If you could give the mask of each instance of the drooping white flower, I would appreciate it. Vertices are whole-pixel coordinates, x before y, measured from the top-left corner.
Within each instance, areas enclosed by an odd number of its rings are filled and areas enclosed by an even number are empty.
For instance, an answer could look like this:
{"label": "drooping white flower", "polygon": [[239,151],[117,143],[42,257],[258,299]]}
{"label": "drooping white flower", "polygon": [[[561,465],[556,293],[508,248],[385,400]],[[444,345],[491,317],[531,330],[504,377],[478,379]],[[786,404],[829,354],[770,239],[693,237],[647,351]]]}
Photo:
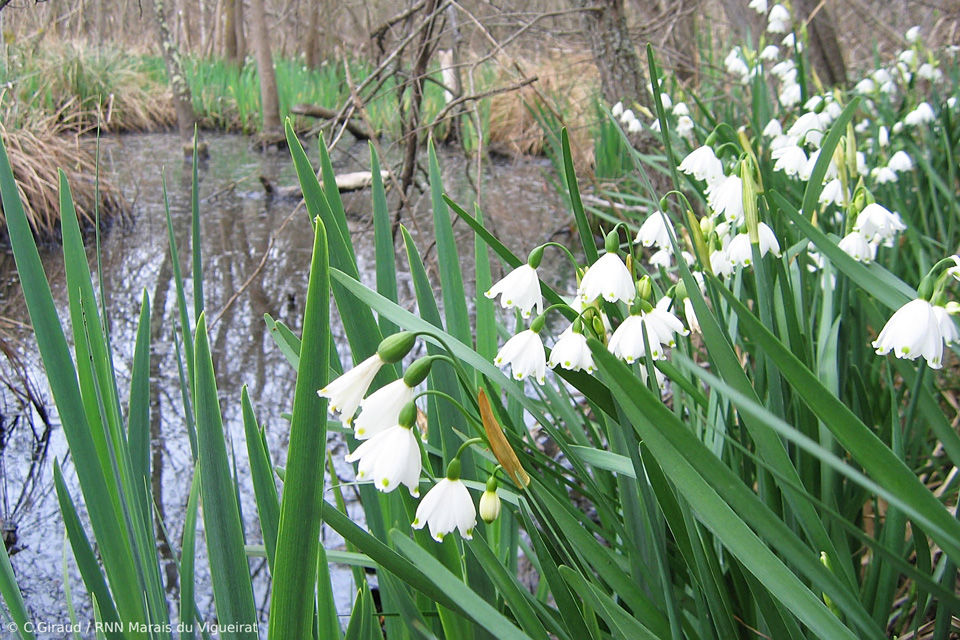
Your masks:
{"label": "drooping white flower", "polygon": [[856,260],[865,264],[874,261],[876,254],[876,244],[871,242],[864,234],[859,231],[853,231],[840,240],[838,244],[839,248]]}
{"label": "drooping white flower", "polygon": [[677,168],[685,174],[691,175],[698,180],[703,180],[711,184],[723,178],[723,166],[720,160],[716,156],[713,149],[709,146],[704,145],[696,149],[686,156]]}
{"label": "drooping white flower", "polygon": [[494,299],[497,295],[501,295],[500,305],[503,309],[518,308],[524,318],[530,318],[532,308],[536,306],[538,314],[542,313],[543,303],[540,282],[536,269],[528,264],[524,264],[512,271],[491,287],[484,295],[489,299]]}
{"label": "drooping white flower", "polygon": [[793,71],[794,82],[796,77],[796,63],[790,58],[788,58],[774,65],[771,69],[771,73],[777,77],[783,82],[787,82]]}
{"label": "drooping white flower", "polygon": [[650,348],[650,357],[654,359],[664,359],[666,355],[662,343],[663,339],[652,326],[646,322],[647,314],[642,313],[638,315],[632,315],[624,320],[610,338],[608,348],[612,354],[630,364],[646,354],[643,337],[645,329]]}
{"label": "drooping white flower", "polygon": [[666,216],[658,210],[648,216],[641,226],[637,235],[635,241],[645,247],[648,247],[655,244],[661,248],[670,246],[670,235],[673,231],[672,224]]}
{"label": "drooping white flower", "polygon": [[717,277],[726,278],[733,274],[733,263],[727,253],[723,248],[712,252],[710,256],[710,263],[711,269]]}
{"label": "drooping white flower", "polygon": [[487,487],[481,496],[479,504],[479,513],[481,518],[485,523],[490,524],[498,518],[501,512],[502,507],[500,498],[495,487],[491,491],[489,481]]}
{"label": "drooping white flower", "polygon": [[771,119],[767,124],[762,131],[762,136],[769,138],[775,138],[782,135],[782,126],[778,119]]}
{"label": "drooping white flower", "polygon": [[776,45],[767,45],[761,52],[759,57],[763,60],[768,61],[774,61],[778,59],[780,54],[779,49]]}
{"label": "drooping white flower", "polygon": [[925,102],[921,102],[918,106],[904,117],[903,123],[908,126],[919,126],[934,121],[936,117],[935,113],[929,103]]}
{"label": "drooping white flower", "polygon": [[904,305],[889,319],[872,345],[878,355],[885,355],[892,350],[897,358],[913,360],[922,356],[930,368],[937,369],[942,368],[943,336],[933,307],[929,301],[918,298]]}
{"label": "drooping white flower", "polygon": [[917,75],[924,80],[937,81],[942,77],[942,72],[927,61],[926,63],[921,64],[917,70]]}
{"label": "drooping white flower", "polygon": [[408,386],[403,377],[384,386],[361,401],[360,405],[361,413],[353,423],[356,439],[361,440],[366,440],[397,424],[400,413],[404,406],[413,401],[415,394],[415,389]]}
{"label": "drooping white flower", "polygon": [[686,138],[690,136],[693,132],[695,125],[694,121],[688,115],[683,115],[678,118],[676,129],[677,134]]}
{"label": "drooping white flower", "polygon": [[658,332],[662,342],[666,342],[670,347],[674,347],[676,343],[672,335],[678,334],[682,336],[689,335],[689,330],[685,329],[682,323],[676,316],[673,310],[673,299],[667,296],[663,296],[658,301],[654,309],[646,313],[645,320],[649,326]]}
{"label": "drooping white flower", "polygon": [[622,112],[620,117],[621,123],[625,124],[629,124],[630,121],[636,120],[636,117],[634,113],[631,109],[627,109]]}
{"label": "drooping white flower", "polygon": [[[638,133],[643,130],[643,126],[639,119],[633,118],[627,125],[627,131],[630,133]],[[659,125],[658,120],[655,124]]]}
{"label": "drooping white flower", "polygon": [[665,111],[670,109],[673,105],[672,99],[670,98],[669,94],[665,93],[666,92],[661,92],[661,100],[663,107]]}
{"label": "drooping white flower", "polygon": [[795,136],[807,144],[818,146],[822,140],[824,128],[824,126],[818,113],[810,111],[801,115],[787,131],[788,135]]}
{"label": "drooping white flower", "polygon": [[949,347],[960,340],[960,334],[952,318],[945,307],[934,305],[933,311],[938,323],[944,343]]}
{"label": "drooping white flower", "polygon": [[885,240],[892,239],[897,232],[905,230],[906,226],[901,220],[899,216],[876,203],[870,203],[859,213],[853,229],[861,231],[869,240]]}
{"label": "drooping white flower", "polygon": [[351,424],[354,416],[367,390],[381,368],[385,363],[379,354],[374,354],[318,391],[318,396],[329,399],[329,411],[338,413],[347,424]]}
{"label": "drooping white flower", "polygon": [[622,115],[624,111],[624,107],[622,102],[618,101],[611,109],[611,116],[618,117]]}
{"label": "drooping white flower", "polygon": [[724,60],[724,62],[727,73],[743,78],[749,75],[749,68],[741,56],[739,50],[735,48],[730,51]]}
{"label": "drooping white flower", "polygon": [[560,366],[564,369],[575,371],[584,370],[588,373],[593,373],[595,365],[585,336],[574,331],[569,331],[562,334],[553,348],[548,364],[551,369]]}
{"label": "drooping white flower", "polygon": [[494,364],[501,368],[511,364],[513,379],[522,380],[532,375],[540,385],[545,384],[546,357],[542,340],[537,332],[527,329],[517,334],[508,340],[498,352],[494,360]]}
{"label": "drooping white flower", "polygon": [[880,126],[878,133],[878,142],[879,146],[883,148],[889,146],[889,131],[886,126]]}
{"label": "drooping white flower", "polygon": [[687,297],[684,300],[684,315],[690,330],[691,331],[697,333],[702,333],[691,298]]}
{"label": "drooping white flower", "polygon": [[913,26],[906,31],[905,37],[908,43],[914,44],[919,40],[920,36],[920,26]]}
{"label": "drooping white flower", "polygon": [[909,171],[913,169],[913,165],[912,160],[908,154],[905,151],[902,150],[895,152],[888,162],[887,167],[893,171],[900,172]]}
{"label": "drooping white flower", "polygon": [[414,529],[421,529],[428,524],[431,536],[440,543],[446,534],[459,530],[461,537],[467,540],[472,539],[472,532],[476,525],[476,510],[468,490],[461,480],[444,478],[431,488],[419,503],[412,525]]}
{"label": "drooping white flower", "polygon": [[789,83],[785,83],[778,96],[781,105],[786,108],[790,108],[799,103],[802,97],[802,90],[799,84],[795,82],[791,82]]}
{"label": "drooping white flower", "polygon": [[671,248],[662,248],[652,254],[649,259],[649,262],[651,266],[659,268],[668,269],[673,265],[673,254]]}
{"label": "drooping white flower", "polygon": [[830,181],[824,186],[819,199],[819,204],[825,204],[834,203],[839,207],[844,205],[844,196],[842,184],[838,178]]}
{"label": "drooping white flower", "polygon": [[789,49],[796,47],[797,49],[802,51],[802,44],[797,42],[796,38],[794,33],[788,33],[781,41],[781,45]]}
{"label": "drooping white flower", "polygon": [[[820,154],[820,149],[816,149],[810,156],[804,168],[799,172],[797,177],[802,180],[809,180],[814,170]],[[831,157],[823,180],[831,180],[838,177],[838,169],[836,164]]]}
{"label": "drooping white flower", "polygon": [[908,49],[901,52],[898,56],[897,60],[907,66],[911,66],[915,63],[916,59],[916,55],[915,51],[911,49]]}
{"label": "drooping white flower", "polygon": [[783,171],[789,176],[793,177],[798,175],[803,169],[807,162],[807,158],[806,154],[802,148],[795,145],[775,149],[771,154],[771,157],[776,160],[774,167],[774,171]]}
{"label": "drooping white flower", "polygon": [[748,7],[755,10],[757,13],[762,14],[766,13],[768,9],[768,4],[767,0],[750,0]]}
{"label": "drooping white flower", "polygon": [[876,84],[873,79],[869,78],[865,78],[856,83],[854,90],[860,94],[872,94],[876,89]]}
{"label": "drooping white flower", "polygon": [[871,177],[875,182],[877,184],[883,184],[895,182],[898,180],[896,172],[892,169],[888,167],[876,167],[870,172]]}
{"label": "drooping white flower", "polygon": [[610,302],[622,301],[626,303],[632,302],[636,295],[636,286],[622,259],[615,253],[606,253],[597,260],[587,271],[581,282],[578,293],[582,301],[588,304],[601,297]]}
{"label": "drooping white flower", "polygon": [[[732,264],[743,266],[751,266],[753,257],[751,244],[748,233],[741,233],[732,239],[727,249],[728,257]],[[781,254],[778,240],[770,227],[761,221],[758,226],[759,253],[761,258],[769,252],[779,258]]]}
{"label": "drooping white flower", "polygon": [[685,116],[689,116],[689,109],[687,105],[683,102],[678,102],[673,106],[672,111],[675,116],[680,117]]}
{"label": "drooping white flower", "polygon": [[789,29],[789,24],[791,17],[789,10],[781,4],[775,4],[770,10],[768,17],[768,22],[767,31],[771,33],[786,33]]}
{"label": "drooping white flower", "polygon": [[712,188],[708,188],[708,203],[716,216],[722,216],[726,221],[737,224],[742,224],[744,215],[742,182],[740,176],[732,175],[717,183]]}
{"label": "drooping white flower", "polygon": [[349,462],[359,461],[357,475],[357,480],[373,479],[375,488],[383,492],[391,492],[401,484],[405,485],[414,497],[419,497],[419,481],[422,469],[421,452],[412,428],[396,424],[379,432],[374,436],[360,444],[354,452],[347,455],[345,459]]}

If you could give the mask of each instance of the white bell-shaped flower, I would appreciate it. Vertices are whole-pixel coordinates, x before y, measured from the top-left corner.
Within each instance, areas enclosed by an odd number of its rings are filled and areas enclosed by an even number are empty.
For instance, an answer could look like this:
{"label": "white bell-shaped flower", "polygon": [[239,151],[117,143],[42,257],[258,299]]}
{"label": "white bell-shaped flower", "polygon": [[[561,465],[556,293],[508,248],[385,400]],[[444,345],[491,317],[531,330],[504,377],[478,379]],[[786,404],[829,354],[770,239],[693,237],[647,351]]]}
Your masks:
{"label": "white bell-shaped flower", "polygon": [[704,145],[694,150],[685,157],[678,167],[680,171],[686,174],[691,175],[696,179],[705,181],[709,184],[713,184],[723,178],[723,166],[720,160],[716,156],[714,150],[709,146]]}
{"label": "white bell-shaped flower", "polygon": [[944,343],[948,346],[950,346],[960,341],[960,334],[952,318],[945,307],[934,305],[933,310],[936,317]]}
{"label": "white bell-shaped flower", "polygon": [[360,404],[361,414],[353,421],[354,435],[359,440],[368,439],[397,424],[400,413],[404,406],[413,401],[415,393],[415,389],[408,386],[405,380],[401,378],[382,387],[362,400]]}
{"label": "white bell-shaped flower", "polygon": [[643,337],[643,333],[646,326],[647,337],[650,347],[650,354],[653,359],[664,359],[666,355],[659,338],[655,331],[646,325],[643,314],[639,315],[632,315],[624,320],[610,338],[608,348],[612,354],[630,364],[639,358],[643,357],[646,353]]}
{"label": "white bell-shaped flower", "polygon": [[869,240],[888,240],[893,238],[897,232],[905,230],[906,226],[897,214],[891,212],[883,206],[876,203],[870,203],[859,213],[853,229],[861,231]]}
{"label": "white bell-shaped flower", "polygon": [[767,31],[771,33],[786,33],[789,29],[789,25],[791,18],[789,10],[781,4],[775,4],[770,10],[768,17],[768,22]]}
{"label": "white bell-shaped flower", "polygon": [[716,184],[712,189],[708,188],[708,203],[716,216],[721,216],[728,222],[739,225],[743,223],[744,210],[743,205],[743,193],[741,177],[735,175],[726,177],[723,181]]}
{"label": "white bell-shaped flower", "polygon": [[667,248],[662,248],[652,254],[649,259],[650,265],[656,268],[661,268],[666,270],[671,268],[673,263],[673,254],[671,249]]}
{"label": "white bell-shaped flower", "polygon": [[926,102],[921,102],[914,110],[908,113],[903,119],[903,123],[908,126],[918,126],[929,123],[935,120],[936,116],[930,104]]}
{"label": "white bell-shaped flower", "polygon": [[333,413],[339,413],[342,420],[345,420],[347,424],[351,424],[354,416],[367,390],[381,368],[385,363],[379,354],[374,354],[318,391],[318,396],[329,399],[329,410]]}
{"label": "white bell-shaped flower", "polygon": [[909,28],[905,34],[906,41],[912,44],[917,42],[920,38],[920,26],[914,26]]}
{"label": "white bell-shaped flower", "polygon": [[856,260],[866,264],[871,262],[875,259],[877,246],[873,243],[861,232],[855,230],[845,236],[838,244],[839,248]]}
{"label": "white bell-shaped flower", "polygon": [[622,115],[624,110],[623,102],[619,101],[611,108],[611,113],[614,117],[618,117]]}
{"label": "white bell-shaped flower", "polygon": [[357,480],[373,479],[375,488],[383,492],[391,492],[401,484],[407,487],[413,497],[419,497],[419,481],[422,469],[421,452],[412,428],[395,424],[360,444],[354,452],[346,456],[346,462],[358,462]]}
{"label": "white bell-shaped flower", "polygon": [[872,345],[878,355],[885,355],[892,350],[897,358],[913,360],[922,356],[930,368],[938,369],[942,367],[943,337],[937,317],[933,307],[929,301],[918,298],[904,305],[889,319]]}
{"label": "white bell-shaped flower", "polygon": [[461,480],[457,479],[444,478],[437,483],[423,498],[418,506],[412,525],[414,529],[421,529],[425,526],[429,526],[430,535],[440,543],[446,534],[459,530],[461,536],[467,540],[472,539],[472,532],[476,525],[476,510],[468,490]]}
{"label": "white bell-shaped flower", "polygon": [[828,204],[833,203],[839,207],[844,205],[844,195],[842,183],[839,179],[833,179],[824,186],[819,199],[819,204]]}
{"label": "white bell-shaped flower", "polygon": [[685,102],[678,102],[673,106],[672,110],[673,114],[679,118],[685,116],[689,116],[689,109]]}
{"label": "white bell-shaped flower", "polygon": [[[743,266],[751,266],[753,257],[751,244],[748,233],[739,233],[730,243],[727,248],[727,254],[732,264]],[[759,253],[761,258],[769,252],[779,258],[781,254],[778,240],[770,227],[761,221],[758,226]]]}
{"label": "white bell-shaped flower", "polygon": [[497,295],[501,296],[500,304],[503,309],[518,308],[524,318],[530,318],[531,310],[536,306],[538,314],[542,313],[543,303],[540,282],[536,269],[528,264],[524,264],[512,271],[491,287],[484,295],[489,299],[494,299]]}
{"label": "white bell-shaped flower", "polygon": [[[785,81],[778,96],[779,101],[784,108],[790,108],[798,104],[802,97],[802,88],[795,80],[788,82]],[[795,75],[796,70],[793,70]]]}
{"label": "white bell-shaped flower", "polygon": [[577,371],[583,370],[589,373],[593,373],[595,369],[595,364],[585,336],[572,330],[563,332],[553,348],[547,365],[552,368],[559,366],[566,370]]}
{"label": "white bell-shaped flower", "polygon": [[768,4],[767,0],[749,0],[748,8],[754,9],[757,13],[764,14],[768,11]]}
{"label": "white bell-shaped flower", "polygon": [[775,45],[767,45],[760,53],[760,59],[767,61],[776,61],[779,57],[780,53],[779,48]]}
{"label": "white bell-shaped flower", "polygon": [[869,173],[876,184],[884,184],[897,182],[898,178],[897,173],[892,169],[888,167],[876,167]]}
{"label": "white bell-shaped flower", "polygon": [[767,124],[762,131],[762,136],[772,139],[782,135],[782,126],[778,119],[771,119]]}
{"label": "white bell-shaped flower", "polygon": [[913,170],[913,162],[909,155],[905,151],[901,150],[896,152],[895,152],[888,162],[887,167],[892,170],[898,172],[903,172]]}
{"label": "white bell-shaped flower", "polygon": [[797,176],[803,169],[806,166],[807,158],[806,154],[802,148],[793,144],[792,146],[783,147],[772,151],[771,157],[776,160],[774,167],[774,171],[783,171],[787,175],[793,177]]}
{"label": "white bell-shaped flower", "polygon": [[622,301],[629,304],[636,296],[636,287],[634,281],[622,259],[614,252],[608,252],[602,256],[589,268],[581,281],[578,294],[582,302],[588,304],[600,297],[609,302]]}
{"label": "white bell-shaped flower", "polygon": [[713,251],[710,255],[710,262],[711,270],[719,277],[724,279],[732,275],[734,263],[729,256],[725,249],[720,249]]}
{"label": "white bell-shaped flower", "polygon": [[540,385],[545,384],[546,357],[542,340],[537,332],[527,329],[510,338],[501,348],[494,359],[494,364],[502,368],[511,364],[513,379],[522,380],[532,375]]}

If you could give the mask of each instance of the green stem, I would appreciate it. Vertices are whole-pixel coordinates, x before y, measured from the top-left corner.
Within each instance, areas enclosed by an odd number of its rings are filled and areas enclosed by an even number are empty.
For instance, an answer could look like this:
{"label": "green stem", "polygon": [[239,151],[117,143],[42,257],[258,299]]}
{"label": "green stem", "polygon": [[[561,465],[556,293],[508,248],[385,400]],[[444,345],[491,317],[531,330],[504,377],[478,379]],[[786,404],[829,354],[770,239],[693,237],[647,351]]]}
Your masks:
{"label": "green stem", "polygon": [[458,401],[447,393],[433,389],[427,389],[415,395],[413,400],[430,395],[444,398],[450,402],[469,420],[475,425],[479,426],[482,431],[482,422],[469,413],[465,407]]}

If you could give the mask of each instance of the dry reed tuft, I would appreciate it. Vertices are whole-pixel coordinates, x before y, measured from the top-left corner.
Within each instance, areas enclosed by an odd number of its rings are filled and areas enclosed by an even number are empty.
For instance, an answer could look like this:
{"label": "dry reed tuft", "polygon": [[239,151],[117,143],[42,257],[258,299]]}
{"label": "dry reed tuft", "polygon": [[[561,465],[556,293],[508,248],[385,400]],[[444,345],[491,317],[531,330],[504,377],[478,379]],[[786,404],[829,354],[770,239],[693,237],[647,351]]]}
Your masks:
{"label": "dry reed tuft", "polygon": [[[513,156],[543,154],[547,139],[538,118],[540,113],[549,114],[548,119],[567,126],[576,167],[579,173],[591,169],[593,162],[593,144],[591,136],[591,124],[597,119],[595,99],[599,82],[598,73],[591,57],[583,53],[554,51],[550,56],[517,62],[524,76],[538,76],[538,81],[515,92],[496,95],[490,99],[488,138],[492,150]],[[500,78],[497,83],[508,84],[512,79]]]}
{"label": "dry reed tuft", "polygon": [[142,58],[106,45],[95,46],[76,42],[52,43],[48,41],[34,51],[18,50],[15,57],[16,99],[25,105],[65,115],[64,122],[75,128],[90,128],[98,125],[108,131],[152,131],[170,128],[176,123],[171,91]]}
{"label": "dry reed tuft", "polygon": [[[58,237],[60,214],[58,169],[62,169],[69,180],[77,212],[83,226],[92,226],[95,222],[95,208],[98,204],[102,219],[122,214],[123,202],[119,192],[101,177],[98,192],[96,180],[96,139],[81,135],[88,130],[80,128],[61,113],[43,115],[32,113],[23,118],[11,118],[21,123],[17,129],[8,129],[2,122],[7,122],[9,109],[0,109],[0,135],[5,146],[27,217],[36,236],[47,241]],[[6,228],[5,214],[0,206],[0,227]]]}

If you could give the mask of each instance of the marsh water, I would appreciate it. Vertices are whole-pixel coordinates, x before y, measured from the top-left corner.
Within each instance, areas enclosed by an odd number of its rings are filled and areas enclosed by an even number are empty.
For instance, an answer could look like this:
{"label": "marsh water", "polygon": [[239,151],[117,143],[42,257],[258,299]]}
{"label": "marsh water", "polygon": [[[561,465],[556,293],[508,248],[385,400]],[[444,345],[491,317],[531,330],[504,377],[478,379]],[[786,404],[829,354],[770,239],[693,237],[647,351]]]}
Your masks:
{"label": "marsh water", "polygon": [[[222,135],[206,138],[212,155],[200,168],[203,287],[223,417],[236,462],[246,539],[250,545],[261,542],[246,456],[240,409],[241,388],[246,384],[276,464],[284,464],[289,424],[280,416],[291,409],[296,375],[268,334],[263,317],[266,312],[300,332],[312,240],[307,213],[293,200],[266,199],[258,179],[262,175],[280,186],[297,184],[288,153],[263,154],[250,150],[245,137]],[[177,315],[176,290],[168,243],[161,175],[164,179],[184,275],[189,282],[191,169],[182,159],[179,141],[173,134],[152,134],[105,138],[102,144],[102,171],[133,206],[128,219],[110,225],[102,235],[101,257],[109,323],[121,396],[126,397],[140,305],[145,292],[151,303],[152,357],[151,387],[152,461],[157,509],[175,550],[179,548],[193,465],[183,413],[173,335]],[[0,523],[28,609],[38,622],[68,624],[64,575],[80,619],[92,619],[92,609],[68,547],[53,485],[53,460],[59,461],[75,502],[83,501],[36,346],[25,326],[29,323],[9,251],[0,252],[0,317],[5,317],[17,348],[3,364],[0,390]],[[511,248],[520,254],[569,226],[569,214],[548,178],[549,165],[541,160],[485,164],[480,182],[481,203],[488,226]],[[343,195],[363,280],[372,286],[375,269],[370,191]],[[454,152],[440,153],[446,190],[456,200],[468,206],[476,197],[465,160]],[[405,218],[429,267],[433,250],[429,194]],[[66,318],[65,275],[59,246],[40,250],[61,318]],[[200,522],[198,533],[197,605],[208,620],[215,612]],[[338,614],[349,615],[354,589],[348,567],[332,567]],[[335,151],[334,162],[337,173],[368,169],[366,145]],[[261,620],[269,606],[269,577],[264,558],[250,561]],[[329,442],[339,481],[349,483],[355,471],[342,460],[346,450],[341,436],[332,433]],[[414,301],[402,249],[397,252],[400,303],[412,309]],[[161,548],[171,603],[177,594],[175,554]],[[464,255],[473,255],[473,234],[464,224],[454,226]],[[333,330],[343,361],[350,362],[339,318],[334,311]],[[343,548],[343,541],[331,530],[323,529],[324,545],[331,549]],[[17,362],[33,386],[28,395],[12,364]],[[87,237],[91,268],[97,269],[93,234]],[[468,299],[474,294],[473,273],[465,272]],[[357,502],[350,502],[351,515],[362,520]],[[569,277],[557,264],[558,281]]]}

